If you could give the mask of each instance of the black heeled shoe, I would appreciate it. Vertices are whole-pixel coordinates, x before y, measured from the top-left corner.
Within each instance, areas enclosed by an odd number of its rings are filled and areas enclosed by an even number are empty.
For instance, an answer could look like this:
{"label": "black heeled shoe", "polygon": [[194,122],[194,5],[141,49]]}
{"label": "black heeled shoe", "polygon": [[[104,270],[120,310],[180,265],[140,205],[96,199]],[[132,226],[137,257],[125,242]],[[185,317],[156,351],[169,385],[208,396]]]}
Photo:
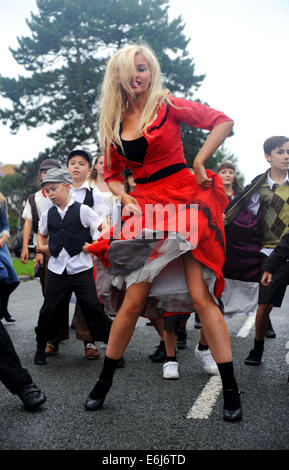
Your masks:
{"label": "black heeled shoe", "polygon": [[[112,382],[107,382],[100,379],[98,379],[95,386],[90,393],[84,405],[85,409],[88,411],[96,411],[101,409],[105,400],[107,394],[112,384]],[[99,395],[98,399],[93,397],[96,396]]]}
{"label": "black heeled shoe", "polygon": [[[240,398],[240,393],[238,390],[230,389],[225,389],[224,391],[223,389],[224,400],[223,419],[228,422],[237,422],[242,420],[242,408]],[[228,401],[233,402],[235,406],[233,410],[227,409],[225,407],[226,400],[228,403]]]}

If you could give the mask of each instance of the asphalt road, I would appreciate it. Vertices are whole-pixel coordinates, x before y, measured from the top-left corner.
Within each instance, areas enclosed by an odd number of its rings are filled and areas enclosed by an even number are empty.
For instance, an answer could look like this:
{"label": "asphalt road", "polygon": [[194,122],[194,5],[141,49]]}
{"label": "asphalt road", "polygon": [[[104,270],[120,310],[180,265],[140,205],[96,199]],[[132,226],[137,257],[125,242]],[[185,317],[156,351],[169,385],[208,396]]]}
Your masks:
{"label": "asphalt road", "polygon": [[[277,334],[276,339],[266,340],[263,364],[259,367],[244,366],[244,359],[252,346],[254,327],[244,338],[237,335],[247,318],[241,314],[227,321],[232,343],[235,371],[242,394],[244,420],[239,423],[225,423],[222,418],[222,397],[218,390],[215,395],[207,391],[210,380],[194,357],[193,352],[199,336],[199,330],[194,329],[193,315],[188,322],[188,348],[178,353],[180,368],[180,380],[166,382],[162,377],[162,365],[153,363],[147,358],[159,342],[154,327],[146,326],[146,319],[139,319],[135,332],[125,354],[126,364],[125,368],[117,370],[113,386],[101,411],[92,413],[85,412],[83,404],[101,369],[105,348],[98,343],[102,359],[95,361],[84,360],[83,343],[75,339],[75,331],[70,329],[70,339],[61,344],[59,353],[54,357],[49,358],[46,366],[33,365],[35,346],[34,328],[42,301],[40,286],[36,280],[21,283],[11,297],[10,310],[17,320],[14,324],[5,324],[24,366],[28,369],[34,380],[46,394],[48,399],[39,411],[32,413],[25,411],[19,399],[0,384],[0,450],[76,450],[129,451],[133,450],[179,452],[193,450],[289,450],[289,385],[288,381],[289,365],[285,359],[289,346],[288,290],[281,309],[274,309],[271,319]],[[188,414],[201,395],[204,405],[210,410],[207,418],[201,415],[188,419]]]}

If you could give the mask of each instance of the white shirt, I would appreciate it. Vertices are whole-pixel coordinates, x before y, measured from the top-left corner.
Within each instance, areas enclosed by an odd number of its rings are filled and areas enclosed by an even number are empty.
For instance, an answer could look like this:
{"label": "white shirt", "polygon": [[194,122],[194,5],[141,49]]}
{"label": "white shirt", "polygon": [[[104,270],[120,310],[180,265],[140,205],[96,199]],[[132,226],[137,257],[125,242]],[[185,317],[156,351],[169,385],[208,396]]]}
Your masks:
{"label": "white shirt", "polygon": [[110,216],[110,222],[109,220],[107,221],[111,223],[112,226],[116,224],[120,219],[119,210],[120,202],[120,198],[116,196],[110,191],[101,191],[98,187],[94,181],[92,181],[89,185],[89,187],[93,189],[96,193],[101,195],[103,197],[105,205],[107,206],[107,215]]}
{"label": "white shirt", "polygon": [[[69,254],[63,247],[61,251],[57,257],[50,256],[48,263],[49,270],[57,274],[62,274],[66,267],[66,269],[68,274],[72,275],[86,270],[92,268],[93,264],[91,254],[82,252],[72,257]],[[80,210],[80,218],[81,222],[84,227],[90,227],[93,240],[97,240],[99,233],[99,226],[103,223],[104,219],[94,212],[89,206],[81,205]],[[47,219],[48,211],[47,209],[41,216],[39,224],[39,230],[42,236],[47,236],[48,234]],[[57,206],[55,206],[62,219],[63,219],[69,207],[75,202],[71,199],[63,211]]]}
{"label": "white shirt", "polygon": [[[258,192],[254,192],[252,196],[248,205],[248,210],[249,210],[255,215],[257,214],[260,207],[260,196]],[[269,172],[267,176],[267,181],[270,188],[272,190],[274,184],[284,185],[285,183],[289,182],[288,171],[283,182],[281,183],[277,183],[270,177]],[[261,252],[268,256],[272,253],[273,249],[271,248],[263,248],[259,251]]]}
{"label": "white shirt", "polygon": [[[43,195],[42,190],[40,190],[35,193],[35,202],[39,219],[40,219],[41,215],[46,208],[47,200],[48,198]],[[27,198],[27,200],[22,214],[22,218],[25,220],[26,219],[33,220],[31,206],[28,200]],[[34,233],[33,239],[35,246],[37,242],[37,235],[38,234]]]}

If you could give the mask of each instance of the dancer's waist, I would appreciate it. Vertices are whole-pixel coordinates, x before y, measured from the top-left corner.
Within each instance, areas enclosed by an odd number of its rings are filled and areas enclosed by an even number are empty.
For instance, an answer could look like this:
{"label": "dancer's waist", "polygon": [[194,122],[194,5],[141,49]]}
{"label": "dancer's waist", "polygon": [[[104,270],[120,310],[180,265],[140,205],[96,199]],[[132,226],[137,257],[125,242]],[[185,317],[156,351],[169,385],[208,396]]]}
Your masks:
{"label": "dancer's waist", "polygon": [[164,178],[180,171],[188,166],[184,163],[178,163],[176,164],[170,165],[166,167],[159,170],[148,177],[142,178],[136,178],[135,181],[136,184],[143,184],[159,180],[160,179]]}

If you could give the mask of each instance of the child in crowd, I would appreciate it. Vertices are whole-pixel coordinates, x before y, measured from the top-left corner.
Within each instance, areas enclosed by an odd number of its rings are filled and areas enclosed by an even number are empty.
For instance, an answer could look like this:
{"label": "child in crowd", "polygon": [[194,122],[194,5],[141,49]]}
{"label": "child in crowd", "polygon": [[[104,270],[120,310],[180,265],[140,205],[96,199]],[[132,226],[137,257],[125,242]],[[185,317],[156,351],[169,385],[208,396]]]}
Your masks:
{"label": "child in crowd", "polygon": [[[47,201],[48,199],[43,188],[40,189],[40,190],[29,195],[21,217],[25,220],[23,231],[23,240],[22,251],[20,257],[21,262],[26,264],[29,258],[29,253],[28,244],[31,231],[33,230],[34,234],[33,238],[36,249],[34,264],[35,277],[39,278],[41,284],[43,297],[45,296],[48,258],[45,254],[40,251],[38,243],[38,226],[41,215],[47,208]],[[42,161],[39,168],[39,179],[41,184],[46,173],[49,169],[56,168],[61,168],[61,164],[58,160],[49,158]],[[65,325],[61,329],[55,341],[56,344],[69,338],[68,320]],[[60,310],[65,310],[67,319],[69,315],[69,302],[65,300],[60,307]],[[50,346],[47,346],[49,355]]]}
{"label": "child in crowd", "polygon": [[[43,189],[41,189],[35,193],[29,195],[22,214],[22,218],[25,220],[23,230],[23,234],[22,251],[20,257],[21,263],[27,263],[29,256],[29,252],[28,245],[31,231],[33,230],[34,234],[34,243],[36,247],[37,245],[38,222],[45,207],[46,195]],[[48,169],[55,168],[61,168],[60,163],[54,159],[46,159],[41,162],[39,169],[39,179],[41,183]],[[36,248],[35,264],[43,266],[44,264],[44,255],[40,253]],[[44,289],[43,284],[42,287]]]}
{"label": "child in crowd", "polygon": [[82,251],[83,245],[90,240],[91,232],[93,239],[97,239],[100,230],[107,230],[107,226],[102,217],[95,213],[91,208],[72,199],[70,189],[72,182],[71,174],[67,170],[59,169],[51,169],[46,174],[41,184],[54,206],[42,213],[39,225],[39,232],[42,237],[48,237],[48,246],[40,243],[40,250],[46,253],[51,252],[49,257],[45,300],[40,312],[36,332],[37,349],[33,362],[38,365],[46,364],[45,348],[48,340],[56,336],[64,319],[64,315],[59,309],[59,304],[74,292],[81,308],[84,317],[93,340],[107,342],[111,325],[111,320],[101,307],[96,294],[93,272],[93,264],[91,256]]}
{"label": "child in crowd", "polygon": [[[253,267],[259,274],[266,269],[267,258],[277,246],[280,240],[289,229],[289,180],[288,176],[289,158],[289,138],[284,136],[274,136],[267,139],[263,144],[265,157],[271,167],[263,174],[258,176],[231,202],[226,210],[226,224],[232,223],[242,211],[247,210],[247,217],[250,217],[250,227],[246,238],[252,243],[259,244],[260,248],[256,253],[256,264],[250,267],[253,273]],[[268,325],[270,321],[269,315],[273,307],[280,307],[284,296],[288,279],[284,272],[285,266],[276,271],[274,282],[267,284],[261,283],[259,287],[258,305],[255,323],[255,335],[254,346],[245,361],[246,366],[260,366],[264,348],[264,339]],[[245,268],[247,274],[250,266],[244,262],[248,256],[245,244],[244,258],[239,260]],[[235,240],[231,240],[232,246]],[[244,226],[244,218],[242,226]]]}
{"label": "child in crowd", "polygon": [[[90,153],[81,149],[77,149],[70,152],[67,159],[67,168],[72,178],[72,184],[70,188],[70,194],[73,199],[78,202],[86,205],[90,207],[105,220],[108,220],[110,215],[110,209],[105,202],[102,194],[95,189],[90,187],[87,179],[90,173],[92,164],[92,159]],[[84,354],[86,359],[98,359],[100,355],[91,336],[78,303],[76,303],[75,312],[73,323],[75,322],[76,330],[76,338],[84,343]],[[64,318],[64,323],[61,327],[57,337],[49,340],[46,349],[46,354],[51,355],[58,351],[59,347],[59,339],[64,336],[64,332],[68,331],[68,319]],[[104,313],[103,305],[99,302],[99,307]],[[48,203],[47,208],[51,206],[51,203]]]}

